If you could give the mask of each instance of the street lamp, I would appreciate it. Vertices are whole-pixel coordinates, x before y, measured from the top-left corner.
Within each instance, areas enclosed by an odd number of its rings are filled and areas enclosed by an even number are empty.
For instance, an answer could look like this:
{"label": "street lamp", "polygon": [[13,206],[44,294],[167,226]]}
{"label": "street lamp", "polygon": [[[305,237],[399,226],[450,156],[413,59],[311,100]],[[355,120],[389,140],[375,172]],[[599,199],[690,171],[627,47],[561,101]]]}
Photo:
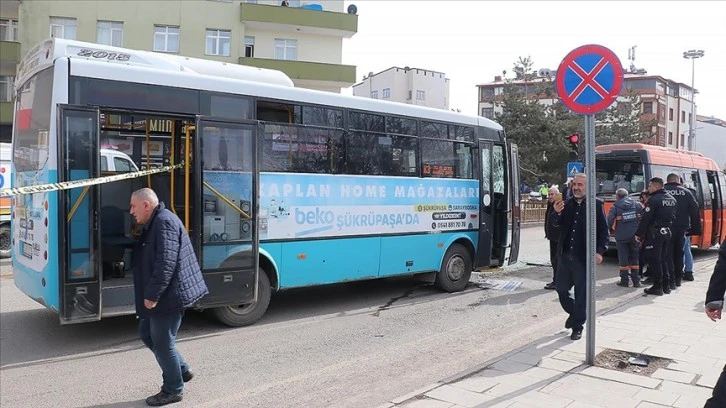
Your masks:
{"label": "street lamp", "polygon": [[695,110],[695,59],[700,58],[704,56],[704,50],[689,50],[684,52],[683,53],[683,58],[692,60],[692,79],[691,86],[692,90],[691,111],[691,119],[689,125],[688,150],[695,150],[695,145],[694,122],[696,121]]}

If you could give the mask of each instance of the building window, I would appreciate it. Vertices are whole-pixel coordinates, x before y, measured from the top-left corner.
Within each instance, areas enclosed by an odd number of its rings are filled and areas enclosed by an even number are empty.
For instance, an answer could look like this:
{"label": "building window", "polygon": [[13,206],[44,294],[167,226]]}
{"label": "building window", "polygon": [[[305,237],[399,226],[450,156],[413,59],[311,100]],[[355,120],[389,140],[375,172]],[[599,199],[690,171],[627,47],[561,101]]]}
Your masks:
{"label": "building window", "polygon": [[13,98],[13,88],[14,76],[0,76],[0,102],[11,102]]}
{"label": "building window", "polygon": [[231,44],[231,31],[227,30],[207,29],[206,32],[206,55],[225,56],[230,56],[231,52],[230,46]]}
{"label": "building window", "polygon": [[378,99],[378,92],[377,90],[373,90],[372,92],[371,90],[371,98],[376,99]]}
{"label": "building window", "polygon": [[685,146],[685,139],[684,134],[681,134],[680,137],[680,146],[683,147]]}
{"label": "building window", "polygon": [[681,118],[681,122],[684,123],[685,123],[686,119],[686,112],[684,111],[682,111]]}
{"label": "building window", "polygon": [[297,60],[297,40],[291,39],[275,39],[275,59],[286,60]]}
{"label": "building window", "polygon": [[0,41],[17,41],[18,37],[18,21],[9,19],[0,19]]}
{"label": "building window", "polygon": [[101,21],[97,21],[97,43],[119,47],[123,47],[123,22]]}
{"label": "building window", "polygon": [[688,124],[690,125],[692,122],[692,115],[690,112],[688,115]]}
{"label": "building window", "polygon": [[155,26],[154,41],[154,51],[163,52],[178,53],[180,48],[180,35],[178,26]]}
{"label": "building window", "polygon": [[416,100],[425,101],[425,91],[419,90],[417,90],[416,96]]}
{"label": "building window", "polygon": [[494,111],[493,107],[485,107],[487,108],[482,108],[481,116],[482,116],[489,119],[493,119],[494,117]]}
{"label": "building window", "polygon": [[673,132],[668,132],[668,145],[673,145]]}
{"label": "building window", "polygon": [[390,98],[391,97],[390,92],[390,88],[384,88],[383,91],[383,98],[386,99]]}
{"label": "building window", "polygon": [[653,111],[653,103],[651,102],[644,102],[642,106],[643,106],[643,113],[652,113]]}
{"label": "building window", "polygon": [[244,56],[249,58],[253,58],[254,56],[254,51],[255,37],[253,36],[245,36],[244,39],[245,52]]}
{"label": "building window", "polygon": [[669,108],[669,121],[673,121],[674,112],[673,108]]}
{"label": "building window", "polygon": [[51,37],[68,39],[72,40],[76,39],[77,26],[77,22],[75,18],[50,17],[50,35]]}

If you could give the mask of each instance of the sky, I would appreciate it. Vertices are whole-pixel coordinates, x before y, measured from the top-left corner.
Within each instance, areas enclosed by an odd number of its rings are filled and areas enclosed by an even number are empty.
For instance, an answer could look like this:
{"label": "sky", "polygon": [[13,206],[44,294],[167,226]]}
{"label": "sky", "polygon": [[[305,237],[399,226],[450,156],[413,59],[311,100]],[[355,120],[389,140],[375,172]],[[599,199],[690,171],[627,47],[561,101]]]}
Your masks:
{"label": "sky", "polygon": [[[377,73],[392,66],[406,66],[444,72],[450,80],[450,107],[472,115],[477,113],[477,84],[489,83],[505,69],[511,78],[514,63],[520,56],[533,58],[534,69],[547,68],[555,70],[570,51],[582,45],[597,44],[607,47],[617,55],[624,68],[629,68],[628,50],[636,45],[634,66],[647,70],[648,75],[657,75],[691,86],[691,60],[683,59],[683,52],[692,49],[705,50],[705,57],[695,60],[695,79],[697,114],[726,119],[726,1],[529,1],[416,1],[346,0],[344,5],[355,4],[358,11],[358,31],[352,38],[343,40],[343,63],[357,66],[357,83],[369,72]],[[343,93],[352,95],[352,88],[346,88]]]}

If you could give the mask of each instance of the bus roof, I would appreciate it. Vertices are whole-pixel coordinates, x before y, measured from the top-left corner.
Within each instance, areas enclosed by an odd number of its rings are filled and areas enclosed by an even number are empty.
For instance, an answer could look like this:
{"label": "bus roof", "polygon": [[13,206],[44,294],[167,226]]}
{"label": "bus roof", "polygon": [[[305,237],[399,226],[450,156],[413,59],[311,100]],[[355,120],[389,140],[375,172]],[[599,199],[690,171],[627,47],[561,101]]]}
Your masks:
{"label": "bus roof", "polygon": [[218,61],[148,51],[127,49],[105,45],[58,38],[52,38],[43,41],[27,52],[18,66],[17,74],[16,89],[20,88],[31,75],[53,64],[54,59],[63,57],[85,59],[110,64],[147,67],[163,70],[193,73],[229,78],[269,83],[292,87],[293,83],[291,79],[281,71],[252,67]]}
{"label": "bus roof", "polygon": [[718,171],[720,170],[716,162],[699,152],[645,144],[631,143],[633,144],[616,144],[596,146],[595,153],[608,153],[628,151],[645,151],[648,155],[648,159],[651,164],[684,167]]}
{"label": "bus roof", "polygon": [[[260,75],[240,75],[247,72],[244,66],[144,51],[133,50],[55,38],[43,42],[28,52],[19,67],[16,85],[20,85],[36,72],[52,65],[55,58],[66,57],[71,59],[71,74],[86,77],[129,82],[155,84],[165,86],[239,94],[271,99],[284,100],[416,117],[475,126],[482,126],[501,131],[502,127],[497,123],[484,117],[468,115],[447,110],[412,105],[401,103],[294,87],[290,78],[280,71],[251,69]],[[83,50],[90,50],[83,55],[99,51],[123,54],[128,61],[108,61],[108,57],[98,53],[102,58],[77,56]],[[31,67],[30,62],[40,61]],[[100,64],[104,64],[103,69],[99,69]]]}

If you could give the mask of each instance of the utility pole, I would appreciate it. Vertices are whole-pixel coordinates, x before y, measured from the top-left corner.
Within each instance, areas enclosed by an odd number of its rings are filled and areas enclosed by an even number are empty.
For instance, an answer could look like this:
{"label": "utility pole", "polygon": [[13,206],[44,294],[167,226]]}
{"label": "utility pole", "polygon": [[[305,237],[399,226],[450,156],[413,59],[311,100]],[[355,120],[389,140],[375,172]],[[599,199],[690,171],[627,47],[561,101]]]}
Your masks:
{"label": "utility pole", "polygon": [[695,147],[695,133],[694,135],[696,117],[695,112],[695,96],[696,92],[695,87],[695,59],[703,57],[705,53],[704,50],[689,50],[684,52],[683,53],[683,58],[687,59],[691,59],[692,63],[692,76],[691,87],[692,91],[691,102],[691,117],[689,123],[688,146],[688,150],[694,151]]}

